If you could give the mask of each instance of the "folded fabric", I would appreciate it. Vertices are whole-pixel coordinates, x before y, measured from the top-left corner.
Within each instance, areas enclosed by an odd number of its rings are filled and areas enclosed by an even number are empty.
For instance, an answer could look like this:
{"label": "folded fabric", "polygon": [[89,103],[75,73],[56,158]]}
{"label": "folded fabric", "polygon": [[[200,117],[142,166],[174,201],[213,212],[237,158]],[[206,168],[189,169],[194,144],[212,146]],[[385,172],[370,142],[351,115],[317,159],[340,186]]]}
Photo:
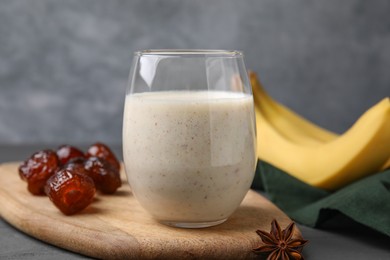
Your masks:
{"label": "folded fabric", "polygon": [[332,192],[326,191],[306,184],[286,173],[265,162],[259,162],[252,188],[264,190],[269,198],[290,217],[299,223],[312,227],[320,227],[322,223],[330,219],[338,212],[361,224],[365,225],[390,237],[390,170],[375,174],[355,182],[336,191]]}

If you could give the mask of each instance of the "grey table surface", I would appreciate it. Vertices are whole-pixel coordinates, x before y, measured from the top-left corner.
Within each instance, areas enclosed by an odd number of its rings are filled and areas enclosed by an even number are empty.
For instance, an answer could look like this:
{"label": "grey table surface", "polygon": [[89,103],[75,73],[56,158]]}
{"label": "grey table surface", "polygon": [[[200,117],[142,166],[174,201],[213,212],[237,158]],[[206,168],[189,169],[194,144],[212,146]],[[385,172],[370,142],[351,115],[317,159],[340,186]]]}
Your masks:
{"label": "grey table surface", "polygon": [[[390,259],[390,238],[369,229],[361,225],[352,222],[340,216],[337,226],[328,225],[323,229],[315,229],[298,225],[305,239],[309,239],[309,243],[304,250],[304,255],[306,259],[377,259]],[[54,259],[58,260],[65,259],[86,259],[87,257],[59,248],[29,236],[18,230],[0,218],[0,259]],[[38,145],[0,145],[0,163],[11,161],[18,161],[23,160],[29,156],[34,151],[45,148],[54,148],[58,145]],[[112,147],[116,153],[120,158],[121,152],[121,147],[117,145]]]}

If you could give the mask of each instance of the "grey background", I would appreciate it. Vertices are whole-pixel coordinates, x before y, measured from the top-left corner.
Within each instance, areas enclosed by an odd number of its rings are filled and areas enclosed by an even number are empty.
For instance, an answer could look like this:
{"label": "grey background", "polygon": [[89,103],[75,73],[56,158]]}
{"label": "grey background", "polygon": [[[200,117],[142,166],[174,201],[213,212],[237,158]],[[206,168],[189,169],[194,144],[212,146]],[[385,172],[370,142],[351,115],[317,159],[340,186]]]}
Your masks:
{"label": "grey background", "polygon": [[174,0],[168,1],[82,0],[1,0],[0,5],[0,143],[7,144],[36,143],[89,143],[97,140],[117,144],[121,142],[122,114],[124,95],[133,51],[151,48],[203,48],[244,50],[247,67],[258,72],[268,92],[277,99],[317,123],[338,132],[344,131],[369,107],[390,93],[390,0],[327,0],[261,0],[240,1],[226,0],[193,1]]}

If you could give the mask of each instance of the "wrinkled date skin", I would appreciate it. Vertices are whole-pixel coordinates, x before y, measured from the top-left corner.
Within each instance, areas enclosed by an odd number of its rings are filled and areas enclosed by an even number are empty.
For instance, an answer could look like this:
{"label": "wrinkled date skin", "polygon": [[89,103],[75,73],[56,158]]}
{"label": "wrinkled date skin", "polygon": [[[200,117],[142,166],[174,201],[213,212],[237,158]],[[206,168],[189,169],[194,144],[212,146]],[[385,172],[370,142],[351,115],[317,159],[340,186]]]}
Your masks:
{"label": "wrinkled date skin", "polygon": [[61,145],[56,151],[52,150],[43,150],[35,153],[20,165],[18,170],[21,179],[27,181],[28,185],[28,190],[35,195],[42,195],[46,194],[59,210],[66,215],[72,215],[84,209],[92,203],[97,189],[105,194],[112,194],[121,186],[121,182],[119,170],[120,166],[119,162],[109,147],[101,143],[96,143],[90,146],[86,154],[76,147],[68,145]]}
{"label": "wrinkled date skin", "polygon": [[61,168],[63,169],[74,170],[78,171],[78,172],[83,174],[88,175],[88,173],[84,166],[84,164],[86,160],[86,158],[82,157],[78,157],[76,158],[71,159]]}
{"label": "wrinkled date skin", "polygon": [[88,148],[86,155],[87,158],[92,157],[97,157],[105,160],[109,163],[118,171],[120,170],[120,164],[118,160],[114,154],[108,146],[102,143],[95,143]]}
{"label": "wrinkled date skin", "polygon": [[85,157],[84,153],[76,147],[68,145],[63,145],[59,147],[58,148],[56,152],[59,159],[61,165],[64,165],[74,158],[81,158]]}
{"label": "wrinkled date skin", "polygon": [[51,177],[48,180],[45,189],[46,194],[59,210],[66,215],[71,215],[76,213],[84,209],[91,204],[94,198],[96,191],[94,183],[92,179],[88,176],[84,174],[80,173],[76,170],[62,169],[57,172]]}
{"label": "wrinkled date skin", "polygon": [[84,166],[87,173],[93,180],[97,189],[106,194],[112,194],[121,186],[121,182],[120,175],[119,171],[115,168],[109,163],[103,159],[96,157],[90,157],[85,161]]}
{"label": "wrinkled date skin", "polygon": [[50,150],[43,150],[35,153],[28,159],[22,163],[19,167],[19,172],[20,178],[28,182],[28,189],[32,194],[37,195],[44,195],[44,189],[46,182],[57,170],[59,166],[59,160],[57,155],[54,151]]}

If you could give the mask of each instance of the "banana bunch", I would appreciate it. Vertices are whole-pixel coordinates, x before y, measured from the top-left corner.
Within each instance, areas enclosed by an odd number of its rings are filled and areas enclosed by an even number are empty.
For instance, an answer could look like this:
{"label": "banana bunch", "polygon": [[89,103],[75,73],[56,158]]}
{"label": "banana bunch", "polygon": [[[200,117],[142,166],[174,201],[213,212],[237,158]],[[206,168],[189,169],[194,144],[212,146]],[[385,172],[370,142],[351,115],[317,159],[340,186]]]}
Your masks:
{"label": "banana bunch", "polygon": [[329,190],[334,190],[366,176],[377,172],[390,166],[390,101],[388,97],[384,99],[365,112],[354,124],[351,128],[341,135],[336,134],[320,127],[305,119],[271,98],[264,90],[255,73],[251,72],[249,74],[253,90],[255,109],[257,133],[257,150],[259,159],[267,162],[299,179],[304,182],[317,187]]}

